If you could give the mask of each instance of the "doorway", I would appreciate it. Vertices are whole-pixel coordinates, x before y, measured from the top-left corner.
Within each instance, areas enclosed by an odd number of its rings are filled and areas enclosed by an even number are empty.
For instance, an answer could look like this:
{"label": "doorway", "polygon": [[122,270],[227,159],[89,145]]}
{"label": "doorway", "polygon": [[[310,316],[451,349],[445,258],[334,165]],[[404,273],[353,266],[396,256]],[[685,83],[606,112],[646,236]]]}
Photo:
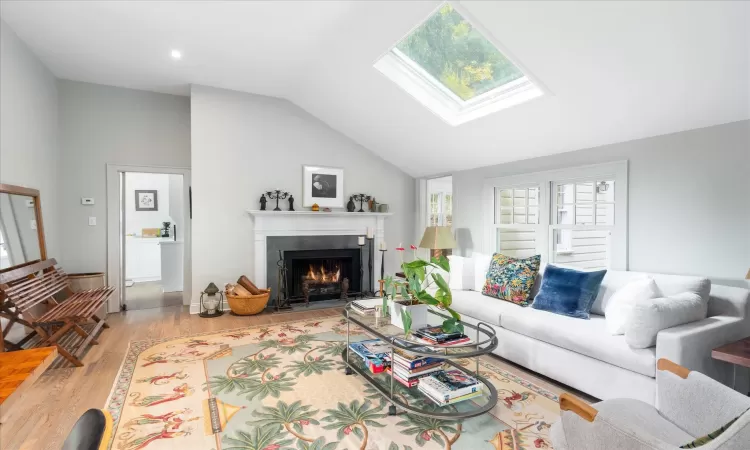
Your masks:
{"label": "doorway", "polygon": [[190,217],[189,186],[190,174],[189,169],[159,167],[107,166],[108,212],[108,283],[116,287],[117,292],[110,301],[109,312],[124,310],[136,310],[190,304]]}

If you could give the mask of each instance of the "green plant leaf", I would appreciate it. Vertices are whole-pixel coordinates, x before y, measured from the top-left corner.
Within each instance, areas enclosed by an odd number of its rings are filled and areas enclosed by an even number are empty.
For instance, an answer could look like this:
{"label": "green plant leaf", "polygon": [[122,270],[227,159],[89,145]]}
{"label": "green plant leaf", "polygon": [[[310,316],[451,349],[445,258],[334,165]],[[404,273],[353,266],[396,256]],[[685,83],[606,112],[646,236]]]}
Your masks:
{"label": "green plant leaf", "polygon": [[435,306],[439,305],[439,301],[431,295],[425,291],[421,291],[423,292],[418,293],[416,297],[421,302],[429,305],[433,305]]}
{"label": "green plant leaf", "polygon": [[452,295],[448,284],[440,273],[432,273],[431,275],[438,287],[438,298],[442,306],[446,308],[451,306],[452,302]]}
{"label": "green plant leaf", "polygon": [[409,309],[404,308],[401,313],[403,329],[404,329],[404,336],[407,337],[411,334],[412,319],[410,311],[407,310]]}
{"label": "green plant leaf", "polygon": [[461,319],[461,315],[456,311],[451,308],[445,308],[445,309],[455,320],[460,321]]}
{"label": "green plant leaf", "polygon": [[442,327],[443,331],[447,333],[457,333],[455,332],[464,333],[464,326],[454,318],[449,318],[444,321]]}
{"label": "green plant leaf", "polygon": [[442,254],[438,257],[432,257],[431,259],[431,263],[441,269],[447,272],[450,272],[450,263],[448,259],[445,255]]}
{"label": "green plant leaf", "polygon": [[[407,286],[403,285],[401,287],[401,294],[404,299],[408,299],[409,297]],[[394,294],[395,296],[395,293]]]}
{"label": "green plant leaf", "polygon": [[409,285],[409,289],[416,297],[421,291],[422,293],[422,283],[419,279],[416,274],[412,273],[408,280]]}
{"label": "green plant leaf", "polygon": [[426,261],[420,259],[416,259],[416,260],[410,262],[406,262],[402,264],[402,268],[405,270],[411,270],[421,268],[423,268],[429,265],[430,265],[430,263]]}

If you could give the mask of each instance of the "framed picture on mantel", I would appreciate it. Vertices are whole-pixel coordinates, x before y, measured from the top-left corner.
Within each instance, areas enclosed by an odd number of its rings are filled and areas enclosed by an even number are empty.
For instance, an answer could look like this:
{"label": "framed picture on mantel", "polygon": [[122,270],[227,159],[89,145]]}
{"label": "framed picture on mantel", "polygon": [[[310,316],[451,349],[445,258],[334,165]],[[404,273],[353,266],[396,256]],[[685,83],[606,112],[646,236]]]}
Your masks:
{"label": "framed picture on mantel", "polygon": [[344,172],[342,168],[326,167],[306,165],[303,168],[303,207],[310,207],[314,204],[318,204],[321,207],[344,208]]}

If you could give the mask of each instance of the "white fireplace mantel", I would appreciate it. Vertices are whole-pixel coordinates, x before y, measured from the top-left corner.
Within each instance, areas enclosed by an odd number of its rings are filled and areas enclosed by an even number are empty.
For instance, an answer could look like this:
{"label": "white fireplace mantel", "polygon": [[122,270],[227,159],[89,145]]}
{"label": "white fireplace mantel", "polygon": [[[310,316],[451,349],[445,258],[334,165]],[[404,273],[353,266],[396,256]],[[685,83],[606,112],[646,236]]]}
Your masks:
{"label": "white fireplace mantel", "polygon": [[[267,287],[267,237],[272,236],[317,236],[348,235],[365,236],[368,227],[374,229],[374,248],[378,249],[384,238],[385,219],[393,213],[345,212],[339,211],[331,212],[247,210],[252,222],[253,244],[253,281],[263,288]],[[373,271],[375,279],[379,278],[381,258],[375,257],[373,263]]]}

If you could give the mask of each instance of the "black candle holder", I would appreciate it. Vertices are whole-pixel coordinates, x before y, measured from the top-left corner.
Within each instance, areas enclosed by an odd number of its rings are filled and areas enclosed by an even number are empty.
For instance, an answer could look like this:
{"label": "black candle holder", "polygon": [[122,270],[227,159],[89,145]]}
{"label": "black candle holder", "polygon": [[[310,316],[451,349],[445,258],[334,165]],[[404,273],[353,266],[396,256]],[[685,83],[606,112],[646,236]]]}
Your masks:
{"label": "black candle holder", "polygon": [[369,201],[372,197],[366,194],[354,194],[353,197],[354,201],[359,201],[360,203],[360,208],[358,212],[365,212],[363,208],[363,206],[364,202]]}
{"label": "black candle holder", "polygon": [[368,264],[369,284],[368,297],[375,297],[374,288],[374,275],[373,271],[374,259],[374,238],[368,238],[367,239],[369,247]]}
{"label": "black candle holder", "polygon": [[279,206],[279,200],[282,199],[286,199],[289,195],[289,193],[284,191],[278,190],[274,190],[270,191],[267,191],[265,195],[270,199],[272,200],[276,200],[276,206],[273,211],[281,211],[281,208]]}
{"label": "black candle holder", "polygon": [[360,266],[359,270],[360,274],[360,298],[364,298],[365,294],[364,283],[363,277],[364,273],[363,248],[365,244],[364,242],[361,244],[358,243],[360,256]]}
{"label": "black candle holder", "polygon": [[381,252],[381,275],[380,279],[382,280],[386,279],[385,278],[384,262],[385,252],[388,250],[386,249],[382,249],[378,250]]}

